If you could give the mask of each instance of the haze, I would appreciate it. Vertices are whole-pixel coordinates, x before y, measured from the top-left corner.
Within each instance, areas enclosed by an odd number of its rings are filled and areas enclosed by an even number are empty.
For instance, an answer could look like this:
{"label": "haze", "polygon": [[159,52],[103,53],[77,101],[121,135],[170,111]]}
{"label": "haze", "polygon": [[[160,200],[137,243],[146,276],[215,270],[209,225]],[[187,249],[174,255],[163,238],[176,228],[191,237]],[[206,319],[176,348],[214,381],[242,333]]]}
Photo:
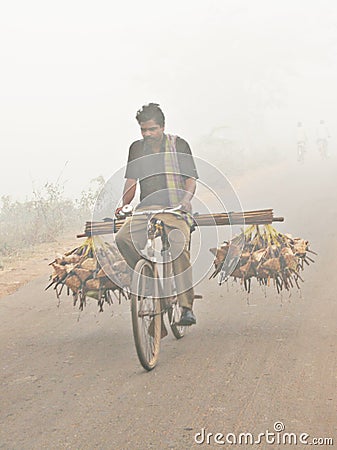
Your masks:
{"label": "haze", "polygon": [[1,72],[0,95],[0,138],[1,160],[0,194],[20,199],[30,197],[33,187],[43,186],[46,181],[64,183],[68,196],[76,196],[95,177],[102,175],[107,179],[126,162],[128,146],[141,135],[134,117],[140,106],[151,101],[159,102],[167,117],[166,129],[187,139],[198,156],[213,159],[207,148],[207,137],[217,129],[224,130],[250,160],[267,152],[271,158],[296,158],[296,123],[303,120],[312,146],[316,127],[320,119],[327,120],[333,143],[336,136],[337,72],[337,9],[334,1],[201,1],[139,2],[127,0],[123,2],[97,2],[61,1],[56,3],[32,1],[9,2],[0,8],[0,50]]}

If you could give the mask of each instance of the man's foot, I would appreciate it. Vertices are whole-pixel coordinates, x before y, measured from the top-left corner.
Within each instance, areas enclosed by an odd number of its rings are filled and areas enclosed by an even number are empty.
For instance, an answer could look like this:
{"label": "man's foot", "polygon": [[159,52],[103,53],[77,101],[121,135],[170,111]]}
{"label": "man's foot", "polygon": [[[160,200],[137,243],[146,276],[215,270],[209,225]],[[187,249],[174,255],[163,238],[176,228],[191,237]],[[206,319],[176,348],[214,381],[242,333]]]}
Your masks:
{"label": "man's foot", "polygon": [[196,318],[194,314],[191,309],[185,308],[183,308],[183,312],[179,322],[177,325],[182,326],[189,326],[195,324],[196,324]]}

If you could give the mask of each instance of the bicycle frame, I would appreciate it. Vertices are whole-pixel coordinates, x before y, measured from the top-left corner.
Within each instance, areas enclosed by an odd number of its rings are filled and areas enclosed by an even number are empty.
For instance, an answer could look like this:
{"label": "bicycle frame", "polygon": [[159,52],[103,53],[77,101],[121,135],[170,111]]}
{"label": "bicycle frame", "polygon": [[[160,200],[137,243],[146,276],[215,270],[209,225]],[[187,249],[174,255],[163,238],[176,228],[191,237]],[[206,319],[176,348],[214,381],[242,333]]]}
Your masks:
{"label": "bicycle frame", "polygon": [[[154,275],[160,281],[160,290],[161,308],[162,312],[166,312],[170,308],[174,294],[172,287],[172,278],[174,276],[171,258],[169,239],[166,230],[166,226],[163,220],[153,217],[157,214],[174,214],[180,216],[181,206],[174,208],[168,208],[157,210],[153,210],[139,211],[134,213],[133,216],[145,215],[147,218],[147,237],[146,256],[153,264]],[[162,258],[162,276],[160,276],[155,255],[154,239],[160,236],[162,245],[161,252]]]}
{"label": "bicycle frame", "polygon": [[[160,339],[168,334],[163,321],[164,314],[168,313],[171,329],[177,340],[184,336],[185,327],[179,324],[181,313],[181,309],[178,303],[174,281],[169,241],[164,221],[153,216],[159,213],[174,213],[178,208],[150,211],[140,211],[133,215],[145,215],[147,219],[147,240],[146,255],[137,262],[132,280],[131,305],[131,310],[134,339],[139,360],[146,370],[152,370],[155,366],[159,357]],[[161,236],[162,246],[161,253],[163,260],[162,278],[160,277],[155,252],[154,239]],[[146,283],[149,278],[146,272],[151,273],[150,277],[155,283],[150,283],[151,291],[147,292]]]}

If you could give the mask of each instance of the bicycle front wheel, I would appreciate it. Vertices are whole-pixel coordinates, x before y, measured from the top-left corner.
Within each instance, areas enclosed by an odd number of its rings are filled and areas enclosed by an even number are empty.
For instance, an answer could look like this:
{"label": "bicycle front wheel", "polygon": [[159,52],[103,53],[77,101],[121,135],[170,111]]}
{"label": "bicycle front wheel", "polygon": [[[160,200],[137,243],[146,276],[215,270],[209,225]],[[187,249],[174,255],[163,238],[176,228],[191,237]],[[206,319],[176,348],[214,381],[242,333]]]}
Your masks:
{"label": "bicycle front wheel", "polygon": [[135,266],[131,287],[131,309],[133,332],[134,340],[139,360],[142,365],[145,369],[150,371],[156,366],[159,356],[161,333],[161,313],[158,284],[158,280],[154,275],[153,265],[148,261],[142,258]]}

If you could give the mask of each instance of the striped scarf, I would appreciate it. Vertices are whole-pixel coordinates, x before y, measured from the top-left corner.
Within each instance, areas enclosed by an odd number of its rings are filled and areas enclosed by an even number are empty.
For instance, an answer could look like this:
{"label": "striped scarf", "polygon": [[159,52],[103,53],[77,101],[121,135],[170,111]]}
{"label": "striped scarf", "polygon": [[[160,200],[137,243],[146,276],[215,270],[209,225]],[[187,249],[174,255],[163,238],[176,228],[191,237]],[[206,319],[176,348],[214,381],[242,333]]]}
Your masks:
{"label": "striped scarf", "polygon": [[[171,207],[175,207],[179,205],[185,193],[185,183],[182,175],[180,171],[178,159],[176,146],[176,142],[177,136],[167,134],[165,149],[165,165],[166,183],[168,191],[169,201]],[[182,218],[191,226],[194,222],[192,216],[187,213],[181,213]]]}

